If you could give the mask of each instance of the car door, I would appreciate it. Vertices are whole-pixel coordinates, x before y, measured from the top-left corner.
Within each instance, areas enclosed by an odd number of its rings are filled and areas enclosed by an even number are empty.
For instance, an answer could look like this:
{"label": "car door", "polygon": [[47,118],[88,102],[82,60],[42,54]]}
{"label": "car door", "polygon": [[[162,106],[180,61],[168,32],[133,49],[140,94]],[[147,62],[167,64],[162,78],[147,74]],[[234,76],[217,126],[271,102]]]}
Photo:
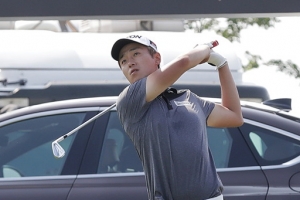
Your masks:
{"label": "car door", "polygon": [[66,155],[60,159],[55,159],[52,153],[51,144],[54,140],[72,130],[86,120],[91,117],[94,113],[76,109],[61,110],[46,112],[36,113],[20,117],[6,121],[0,123],[0,199],[11,200],[21,199],[24,200],[40,199],[47,200],[65,200],[68,194],[78,172],[82,156],[92,125],[87,126],[61,142],[60,145],[65,149]]}
{"label": "car door", "polygon": [[209,146],[212,153],[219,176],[224,186],[224,189],[223,193],[226,200],[265,200],[268,189],[267,181],[265,176],[250,150],[241,133],[238,128],[216,128],[208,127],[208,134]]}
{"label": "car door", "polygon": [[[77,200],[85,198],[91,200],[105,200],[132,199],[147,200],[147,194],[144,175],[141,163],[132,143],[129,138],[125,133],[120,123],[116,112],[112,111],[104,116],[96,122],[80,171],[80,174],[76,180],[70,193],[68,200]],[[214,128],[208,127],[208,135],[210,148],[215,161],[218,173],[224,185],[224,195],[226,200],[262,200],[266,198],[268,188],[266,179],[261,169],[247,145],[238,128]]]}
{"label": "car door", "polygon": [[129,138],[125,133],[114,110],[98,119],[94,127],[92,135],[90,139],[80,171],[80,174],[77,178],[69,195],[68,200],[80,200],[84,199],[95,200],[130,200],[135,199],[144,200],[148,200],[143,169],[140,161],[132,143]]}
{"label": "car door", "polygon": [[248,144],[259,163],[262,167],[262,169],[268,180],[269,187],[268,190],[267,200],[296,200],[300,199],[300,184],[299,180],[300,166],[300,136],[290,132],[275,127],[250,120],[245,120],[246,123],[240,128]]}

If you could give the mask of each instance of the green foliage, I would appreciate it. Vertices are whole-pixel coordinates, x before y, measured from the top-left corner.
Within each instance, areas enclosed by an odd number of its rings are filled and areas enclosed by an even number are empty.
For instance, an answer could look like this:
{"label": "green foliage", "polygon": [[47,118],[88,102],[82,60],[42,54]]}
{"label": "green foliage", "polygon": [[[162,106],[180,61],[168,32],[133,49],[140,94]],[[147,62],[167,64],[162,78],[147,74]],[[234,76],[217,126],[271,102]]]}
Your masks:
{"label": "green foliage", "polygon": [[296,78],[300,78],[300,71],[299,67],[290,60],[284,62],[281,60],[271,60],[266,63],[263,63],[266,65],[271,66],[269,65],[274,65],[278,67],[279,70],[286,73],[287,74]]}
{"label": "green foliage", "polygon": [[213,30],[217,33],[230,40],[231,42],[236,41],[240,42],[240,33],[241,31],[249,26],[252,26],[256,25],[263,28],[267,29],[271,27],[274,27],[275,23],[279,22],[281,21],[276,18],[231,18],[225,19],[226,26],[224,27],[221,26],[219,22],[223,20],[212,19],[202,18],[204,19],[192,20],[187,20],[185,26],[186,24],[186,29],[192,29],[196,32],[201,32],[205,30]]}
{"label": "green foliage", "polygon": [[244,71],[250,70],[256,68],[257,68],[261,65],[259,65],[259,61],[263,60],[262,59],[261,56],[257,55],[253,55],[248,51],[246,51],[245,54],[248,60],[249,61],[247,65],[243,66]]}
{"label": "green foliage", "polygon": [[[266,29],[273,27],[277,23],[281,21],[276,18],[236,18],[218,19],[214,19],[202,18],[204,19],[192,20],[187,20],[185,26],[186,29],[191,29],[197,32],[202,32],[205,30],[211,30],[233,42],[233,41],[240,42],[240,34],[242,30],[247,28],[250,26],[257,26]],[[263,64],[268,65],[273,65],[277,66],[279,70],[292,76],[296,78],[300,78],[300,68],[295,64],[291,61],[284,62],[281,60],[271,60]],[[261,62],[262,62],[262,58],[258,55],[252,55],[249,51],[245,51],[245,55],[248,60],[247,64],[243,66],[244,71],[250,70],[259,67]]]}
{"label": "green foliage", "polygon": [[196,32],[203,32],[205,30],[215,30],[216,26],[217,28],[219,24],[219,21],[215,19],[205,18],[200,18],[202,19],[194,20],[187,20],[185,23],[185,28],[188,29],[192,29]]}
{"label": "green foliage", "polygon": [[241,30],[246,29],[249,25],[252,26],[256,25],[263,28],[267,29],[271,27],[274,27],[275,22],[279,22],[279,20],[275,18],[228,18],[227,20],[228,26],[225,28],[224,28],[217,30],[217,34],[218,33],[227,38],[231,41],[236,41],[240,42],[240,34]]}

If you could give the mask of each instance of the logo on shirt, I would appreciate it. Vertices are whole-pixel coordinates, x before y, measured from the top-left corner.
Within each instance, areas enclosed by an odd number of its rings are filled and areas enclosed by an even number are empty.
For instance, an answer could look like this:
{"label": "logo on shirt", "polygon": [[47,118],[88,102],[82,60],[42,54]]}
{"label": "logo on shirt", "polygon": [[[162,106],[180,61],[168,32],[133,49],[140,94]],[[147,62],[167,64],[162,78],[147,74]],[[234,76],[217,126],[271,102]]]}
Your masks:
{"label": "logo on shirt", "polygon": [[174,101],[174,103],[178,106],[191,106],[190,102],[188,101]]}

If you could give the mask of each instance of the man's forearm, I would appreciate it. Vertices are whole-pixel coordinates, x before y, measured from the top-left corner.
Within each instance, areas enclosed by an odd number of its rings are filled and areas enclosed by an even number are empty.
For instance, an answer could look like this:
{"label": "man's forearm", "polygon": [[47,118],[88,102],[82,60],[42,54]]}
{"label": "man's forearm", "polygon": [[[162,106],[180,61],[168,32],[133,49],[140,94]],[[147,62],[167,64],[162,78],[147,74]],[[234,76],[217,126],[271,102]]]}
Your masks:
{"label": "man's forearm", "polygon": [[221,86],[221,91],[222,105],[235,113],[239,115],[241,115],[241,109],[239,96],[238,91],[230,71],[228,64],[225,64],[225,66],[219,69],[218,68],[219,73],[219,77]]}

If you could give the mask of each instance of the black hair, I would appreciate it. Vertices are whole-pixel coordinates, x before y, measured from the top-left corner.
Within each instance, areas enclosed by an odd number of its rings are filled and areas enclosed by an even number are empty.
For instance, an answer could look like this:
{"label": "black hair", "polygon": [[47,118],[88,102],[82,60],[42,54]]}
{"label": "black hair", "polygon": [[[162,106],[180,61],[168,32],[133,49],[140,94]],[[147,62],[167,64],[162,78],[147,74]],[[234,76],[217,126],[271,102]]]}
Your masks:
{"label": "black hair", "polygon": [[[155,53],[158,53],[156,50],[149,46],[147,47],[149,52],[152,57],[153,57]],[[158,68],[160,68],[160,64],[159,63]]]}

